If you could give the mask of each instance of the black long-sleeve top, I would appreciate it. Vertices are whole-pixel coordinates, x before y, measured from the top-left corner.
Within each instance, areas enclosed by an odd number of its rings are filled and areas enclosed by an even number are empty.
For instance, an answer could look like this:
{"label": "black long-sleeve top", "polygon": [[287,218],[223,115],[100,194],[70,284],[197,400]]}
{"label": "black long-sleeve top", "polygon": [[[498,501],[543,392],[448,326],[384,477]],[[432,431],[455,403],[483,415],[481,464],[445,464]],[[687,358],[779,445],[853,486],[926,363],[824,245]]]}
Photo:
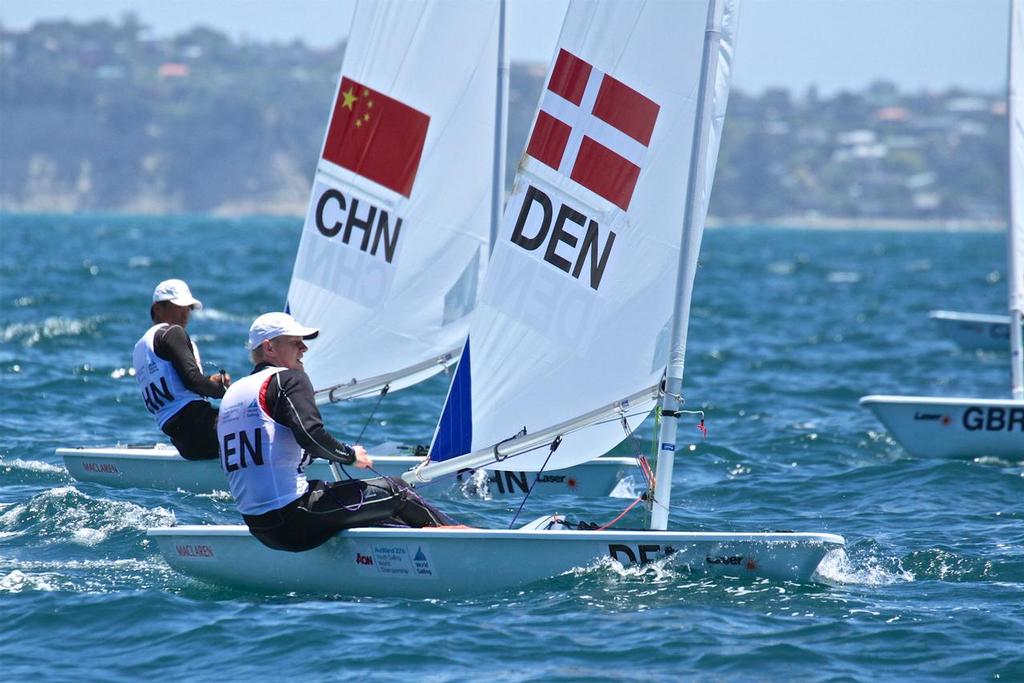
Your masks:
{"label": "black long-sleeve top", "polygon": [[[308,375],[302,370],[285,369],[270,378],[265,395],[265,404],[269,415],[274,421],[291,429],[296,440],[309,456],[322,458],[345,464],[355,463],[355,451],[348,445],[335,439],[325,428],[315,401],[314,390]],[[253,373],[272,367],[270,363],[261,363],[254,368]]]}
{"label": "black long-sleeve top", "polygon": [[187,388],[200,395],[215,398],[220,398],[224,395],[226,388],[212,381],[204,375],[196,360],[193,350],[192,341],[184,328],[179,325],[169,325],[155,332],[154,339],[154,351],[157,356],[171,363]]}

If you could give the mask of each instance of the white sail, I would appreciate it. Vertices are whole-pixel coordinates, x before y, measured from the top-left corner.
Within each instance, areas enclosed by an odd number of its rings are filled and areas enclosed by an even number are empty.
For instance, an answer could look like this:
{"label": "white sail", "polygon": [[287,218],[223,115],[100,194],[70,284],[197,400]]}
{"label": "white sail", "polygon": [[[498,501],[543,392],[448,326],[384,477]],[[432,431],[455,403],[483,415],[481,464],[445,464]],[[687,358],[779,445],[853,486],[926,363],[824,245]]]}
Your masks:
{"label": "white sail", "polygon": [[1022,355],[1021,320],[1024,313],[1024,100],[1024,23],[1019,0],[1011,0],[1008,91],[1010,206],[1007,244],[1008,252],[1009,311],[1011,316],[1010,340],[1012,382],[1012,394],[1015,399],[1024,399],[1024,359]]}
{"label": "white sail", "polygon": [[355,13],[331,117],[322,148],[287,299],[290,312],[304,323],[321,328],[321,339],[312,343],[303,363],[318,390],[353,384],[375,392],[378,379],[396,389],[419,381],[441,369],[462,346],[487,260],[492,204],[492,170],[495,145],[495,97],[498,87],[499,2],[478,0],[359,2]]}
{"label": "white sail", "polygon": [[[564,467],[596,457],[626,438],[622,416],[633,430],[653,407],[667,360],[684,214],[708,2],[694,0],[670,3],[617,3],[573,2],[568,12],[530,136],[497,239],[479,305],[432,445],[431,461],[443,461],[508,442],[524,428],[534,449],[514,457],[519,470]],[[706,210],[728,90],[729,68],[723,68],[715,82],[714,129],[707,148],[706,181],[700,203]],[[724,25],[721,53],[724,62],[731,60],[733,20]],[[561,443],[548,461],[549,447],[535,442],[562,433]],[[586,415],[589,426],[580,429],[579,416]]]}

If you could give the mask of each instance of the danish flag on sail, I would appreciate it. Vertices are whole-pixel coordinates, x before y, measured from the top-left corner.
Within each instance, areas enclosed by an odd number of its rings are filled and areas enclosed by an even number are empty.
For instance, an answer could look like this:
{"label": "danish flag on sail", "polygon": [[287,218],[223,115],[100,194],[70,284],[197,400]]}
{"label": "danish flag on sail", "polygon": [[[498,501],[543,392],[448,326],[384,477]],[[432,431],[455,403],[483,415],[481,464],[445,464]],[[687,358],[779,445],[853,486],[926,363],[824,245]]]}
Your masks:
{"label": "danish flag on sail", "polygon": [[628,209],[646,154],[660,109],[659,105],[625,84],[561,48],[542,100],[534,128],[526,153],[625,210]]}
{"label": "danish flag on sail", "polygon": [[430,120],[429,116],[397,100],[343,76],[323,152],[324,159],[356,173],[405,196],[410,196],[419,165]]}

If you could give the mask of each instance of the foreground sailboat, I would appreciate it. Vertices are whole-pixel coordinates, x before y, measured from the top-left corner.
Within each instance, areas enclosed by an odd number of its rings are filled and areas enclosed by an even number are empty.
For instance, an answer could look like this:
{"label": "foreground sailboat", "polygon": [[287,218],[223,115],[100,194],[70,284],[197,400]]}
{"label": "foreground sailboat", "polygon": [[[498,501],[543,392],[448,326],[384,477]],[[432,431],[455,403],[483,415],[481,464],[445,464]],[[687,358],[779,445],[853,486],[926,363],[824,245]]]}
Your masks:
{"label": "foreground sailboat", "polygon": [[[438,4],[362,3],[357,8],[286,299],[293,315],[323,332],[305,356],[305,365],[322,403],[377,397],[417,384],[450,367],[459,357],[502,208],[508,67],[501,5],[494,1]],[[173,448],[58,448],[70,474],[80,480],[121,487],[143,487],[200,492],[227,488],[218,461],[184,461]],[[536,481],[525,472],[501,467],[474,482],[485,496],[520,495],[533,486],[534,492],[607,496],[636,464],[628,458],[603,458],[566,471],[552,472]],[[423,458],[374,450],[375,472],[352,469],[351,476],[400,475]],[[320,461],[308,469],[309,478],[334,479],[329,467]]]}
{"label": "foreground sailboat", "polygon": [[506,589],[611,559],[624,564],[662,559],[680,568],[731,576],[810,580],[826,552],[843,546],[843,538],[828,533],[666,531],[690,297],[727,98],[736,13],[733,0],[694,0],[670,3],[572,3],[497,241],[483,291],[431,448],[430,461],[405,475],[409,482],[429,482],[466,467],[476,468],[509,461],[534,472],[583,462],[628,437],[661,398],[663,423],[650,530],[584,530],[558,517],[545,517],[516,530],[353,528],[314,550],[296,555],[268,550],[239,526],[193,526],[153,529],[148,533],[172,568],[205,580],[257,589],[367,595],[442,596]]}
{"label": "foreground sailboat", "polygon": [[1024,25],[1019,0],[1011,0],[1010,18],[1008,98],[1009,140],[1010,215],[1007,236],[1009,308],[1005,339],[1009,341],[1012,399],[955,398],[873,395],[862,398],[860,403],[874,413],[892,435],[910,454],[921,457],[970,458],[987,456],[1001,458],[1018,459],[1024,455],[1024,373],[1022,369],[1021,322],[1024,309],[1024,101]]}

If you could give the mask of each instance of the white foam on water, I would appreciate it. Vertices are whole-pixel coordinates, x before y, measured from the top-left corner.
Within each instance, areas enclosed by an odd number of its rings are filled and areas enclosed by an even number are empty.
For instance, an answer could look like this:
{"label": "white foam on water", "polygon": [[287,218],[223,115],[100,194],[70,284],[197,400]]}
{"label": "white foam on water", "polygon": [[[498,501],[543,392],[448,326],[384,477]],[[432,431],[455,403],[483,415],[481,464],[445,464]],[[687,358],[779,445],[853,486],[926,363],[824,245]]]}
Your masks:
{"label": "white foam on water", "polygon": [[8,461],[0,455],[0,468],[4,469],[5,473],[9,473],[13,470],[23,470],[31,472],[66,475],[67,473],[63,467],[41,461],[29,460],[24,460],[17,458],[8,462]]}
{"label": "white foam on water", "polygon": [[617,482],[615,486],[608,496],[616,498],[635,499],[639,496],[639,484],[633,476],[627,476]]}
{"label": "white foam on water", "polygon": [[860,282],[861,278],[860,273],[847,271],[835,271],[827,274],[826,278],[827,282],[834,284],[852,284]]}
{"label": "white foam on water", "polygon": [[459,489],[464,496],[471,498],[477,498],[481,500],[491,500],[492,498],[488,482],[489,472],[485,470],[481,469],[473,472],[471,476],[465,477],[458,485]]}
{"label": "white foam on water", "polygon": [[831,551],[825,556],[817,568],[816,573],[827,582],[844,585],[863,585],[874,586],[887,585],[904,582],[911,582],[915,580],[915,575],[911,572],[903,569],[897,560],[895,568],[887,568],[879,558],[873,555],[866,558],[856,566],[846,553],[845,549],[839,548]]}
{"label": "white foam on water", "polygon": [[19,593],[25,591],[42,591],[51,592],[60,590],[61,586],[54,575],[46,574],[26,574],[19,570],[15,570],[0,578],[0,593]]}
{"label": "white foam on water", "polygon": [[[206,498],[214,501],[225,502],[229,502],[234,500],[229,491],[223,490],[216,490],[211,492],[196,494],[199,498]],[[178,492],[183,493],[191,493],[182,489],[178,489]]]}
{"label": "white foam on water", "polygon": [[[161,507],[150,509],[129,502],[90,498],[71,486],[52,488],[35,496],[28,502],[11,506],[0,515],[0,528],[19,536],[30,530],[38,535],[69,538],[74,543],[89,547],[95,546],[105,540],[112,534],[127,530],[143,530],[156,526],[171,526],[177,521],[173,512]],[[43,527],[41,535],[39,527]]]}
{"label": "white foam on water", "polygon": [[251,319],[249,317],[233,314],[214,308],[204,305],[203,308],[193,313],[194,317],[203,320],[209,320],[250,323]]}
{"label": "white foam on water", "polygon": [[43,339],[64,336],[75,336],[94,331],[101,320],[97,315],[86,319],[73,319],[57,317],[51,317],[39,322],[25,323],[13,323],[0,328],[0,341],[9,342],[19,338],[25,347],[31,347]]}
{"label": "white foam on water", "polygon": [[140,580],[148,584],[146,577],[167,576],[174,573],[157,557],[145,560],[133,559],[99,560],[37,561],[26,561],[11,559],[0,559],[0,593],[17,593],[25,591],[67,591],[108,592],[127,582],[133,586]]}

